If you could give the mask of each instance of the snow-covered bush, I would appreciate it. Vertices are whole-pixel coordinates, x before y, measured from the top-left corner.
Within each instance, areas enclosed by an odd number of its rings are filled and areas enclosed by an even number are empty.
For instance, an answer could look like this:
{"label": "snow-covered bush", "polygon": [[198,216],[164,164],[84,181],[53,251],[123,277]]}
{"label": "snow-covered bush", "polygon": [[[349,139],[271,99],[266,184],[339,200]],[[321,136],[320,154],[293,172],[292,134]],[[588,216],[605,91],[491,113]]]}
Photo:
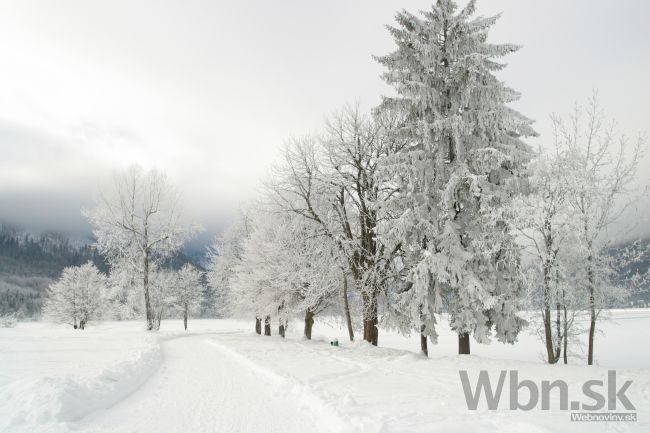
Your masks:
{"label": "snow-covered bush", "polygon": [[48,288],[48,296],[43,308],[43,314],[46,319],[62,323],[66,323],[83,330],[89,321],[101,318],[107,309],[107,291],[106,276],[100,272],[91,261],[83,265],[65,268],[59,280]]}

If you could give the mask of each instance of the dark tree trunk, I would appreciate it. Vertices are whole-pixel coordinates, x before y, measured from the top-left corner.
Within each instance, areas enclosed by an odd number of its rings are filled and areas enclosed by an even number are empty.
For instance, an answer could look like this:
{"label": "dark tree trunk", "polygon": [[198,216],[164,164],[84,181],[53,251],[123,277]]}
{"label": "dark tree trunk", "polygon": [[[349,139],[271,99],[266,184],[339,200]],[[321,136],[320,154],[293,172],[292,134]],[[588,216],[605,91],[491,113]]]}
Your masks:
{"label": "dark tree trunk", "polygon": [[376,347],[378,344],[378,336],[377,319],[375,318],[364,319],[364,340],[369,342]]}
{"label": "dark tree trunk", "polygon": [[344,311],[347,325],[350,341],[353,342],[354,340],[354,334],[351,317],[348,298],[348,286],[347,277],[348,276],[344,275],[343,280],[343,289]]}
{"label": "dark tree trunk", "polygon": [[184,311],[184,318],[183,316],[184,322],[184,329],[187,330],[188,313],[187,308]]}
{"label": "dark tree trunk", "polygon": [[[427,336],[421,333],[420,335],[421,351],[425,356],[428,356],[428,345]],[[424,330],[424,326],[422,326],[421,328],[422,332]]]}
{"label": "dark tree trunk", "polygon": [[544,306],[543,319],[544,329],[545,341],[547,356],[547,362],[550,364],[554,364],[556,360],[555,361],[553,342],[552,332],[551,325],[551,316],[550,307],[547,305]]}
{"label": "dark tree trunk", "polygon": [[285,338],[285,325],[283,320],[281,319],[280,318],[279,327],[279,335],[283,338]]}
{"label": "dark tree trunk", "polygon": [[311,340],[312,334],[312,329],[314,322],[314,314],[311,310],[307,309],[305,316],[304,323],[304,334],[305,338]]}
{"label": "dark tree trunk", "polygon": [[256,318],[255,325],[255,332],[259,335],[261,335],[261,318]]}
{"label": "dark tree trunk", "polygon": [[593,257],[590,253],[588,257],[588,279],[589,301],[590,325],[588,341],[588,357],[587,361],[588,365],[593,365],[594,345],[594,339],[596,323],[595,298],[595,286],[593,266]]}
{"label": "dark tree trunk", "polygon": [[468,333],[464,333],[462,334],[458,334],[458,353],[461,354],[470,354],[470,337]]}
{"label": "dark tree trunk", "polygon": [[[424,332],[426,330],[426,326],[423,324],[421,324],[420,329],[420,338],[421,352],[426,356],[428,356],[428,346],[427,337]],[[420,305],[419,308],[419,315],[421,321],[422,319],[422,305]],[[425,248],[426,246],[426,242],[424,244]]]}
{"label": "dark tree trunk", "polygon": [[377,307],[377,301],[376,294],[373,293],[369,295],[364,295],[364,309],[363,336],[364,340],[370,342],[373,346],[378,346]]}
{"label": "dark tree trunk", "polygon": [[590,291],[590,325],[588,343],[588,359],[587,361],[588,365],[593,365],[594,349],[594,340],[596,324],[596,316],[594,304],[594,300],[593,287]]}
{"label": "dark tree trunk", "polygon": [[[152,310],[150,298],[149,285],[149,261],[148,254],[149,253],[145,252],[143,265],[144,269],[143,276],[143,283],[145,302],[145,307],[147,326],[147,330],[153,330],[155,326],[154,322],[155,320],[154,314]],[[146,237],[146,231],[145,234]]]}
{"label": "dark tree trunk", "polygon": [[264,335],[267,336],[271,336],[271,318],[270,316],[266,316],[264,324]]}
{"label": "dark tree trunk", "polygon": [[543,303],[544,301],[543,315],[544,337],[547,355],[547,362],[550,364],[554,364],[557,360],[555,357],[553,341],[551,315],[551,311],[550,307],[551,301],[550,297],[551,283],[551,264],[549,260],[546,260],[544,264],[543,273],[544,273],[543,290]]}

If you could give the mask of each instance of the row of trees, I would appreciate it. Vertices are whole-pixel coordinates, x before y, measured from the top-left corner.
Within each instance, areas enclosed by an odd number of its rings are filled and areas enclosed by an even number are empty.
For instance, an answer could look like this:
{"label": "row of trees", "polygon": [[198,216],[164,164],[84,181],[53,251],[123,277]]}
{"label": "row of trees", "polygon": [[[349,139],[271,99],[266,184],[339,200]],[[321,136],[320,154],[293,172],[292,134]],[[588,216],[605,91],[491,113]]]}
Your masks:
{"label": "row of trees", "polygon": [[50,287],[48,299],[44,308],[45,315],[60,321],[68,322],[83,329],[88,320],[104,317],[115,317],[123,319],[145,316],[148,330],[159,329],[161,320],[181,312],[186,330],[188,316],[200,306],[204,289],[201,272],[187,263],[179,270],[170,269],[169,262],[185,242],[198,228],[183,222],[179,196],[164,174],[155,170],[146,171],[135,164],[116,176],[109,188],[103,191],[94,208],[82,211],[93,226],[96,240],[95,247],[110,264],[109,276],[102,275],[91,263],[78,267],[66,268],[58,282]]}
{"label": "row of trees", "polygon": [[[534,152],[523,139],[537,135],[530,120],[509,106],[520,97],[494,75],[505,67],[498,59],[519,49],[516,45],[487,43],[487,36],[497,17],[474,18],[475,0],[460,10],[452,0],[438,0],[435,6],[417,16],[404,11],[397,13],[397,26],[389,28],[397,47],[394,52],[376,59],[385,69],[383,77],[394,91],[368,114],[351,105],[330,116],[321,132],[289,141],[259,200],[243,212],[211,249],[208,282],[218,293],[218,314],[254,316],[256,332],[270,335],[273,320],[284,337],[290,317],[304,317],[304,336],[311,339],[313,322],[323,313],[340,316],[352,341],[359,330],[364,340],[377,346],[380,326],[419,333],[422,353],[428,353],[428,341],[436,342],[440,314],[447,314],[461,354],[469,354],[471,337],[481,344],[492,338],[512,344],[526,323],[520,312],[532,308],[541,311],[540,333],[550,362],[567,361],[570,338],[578,333],[575,317],[585,313],[589,319],[587,362],[593,363],[595,327],[603,309],[643,283],[642,276],[628,272],[641,253],[632,247],[612,255],[613,226],[637,199],[631,192],[645,143],[641,138],[632,144],[605,120],[595,98],[566,118],[553,117],[554,134],[545,150]],[[167,270],[165,264],[198,228],[183,222],[178,195],[162,173],[133,166],[117,177],[93,208],[83,211],[93,225],[97,249],[111,264],[108,278],[89,265],[65,270],[62,280],[53,286],[46,310],[82,327],[102,309],[94,304],[100,298],[123,307],[123,317],[145,316],[148,330],[158,330],[162,318],[180,309],[185,319],[197,302],[201,277],[195,269]]]}
{"label": "row of trees", "polygon": [[521,236],[527,263],[524,279],[531,289],[535,307],[541,307],[542,331],[548,363],[557,363],[562,355],[567,364],[569,338],[573,333],[576,313],[586,312],[588,324],[587,361],[592,365],[597,320],[605,308],[616,304],[621,305],[628,295],[648,287],[648,275],[639,275],[636,266],[648,252],[646,247],[634,241],[624,247],[615,245],[628,236],[620,218],[641,199],[643,189],[635,187],[638,165],[645,152],[645,140],[639,136],[633,143],[617,132],[615,123],[606,118],[594,93],[584,107],[576,106],[568,117],[552,116],[553,140],[546,152],[541,151],[528,166],[527,184],[515,200],[513,216]]}
{"label": "row of trees", "polygon": [[163,306],[155,305],[152,297],[151,276],[164,261],[172,256],[196,232],[197,227],[186,224],[183,220],[180,203],[180,195],[171,185],[164,174],[155,170],[146,171],[135,165],[115,177],[111,188],[103,192],[95,207],[82,211],[93,226],[97,249],[108,261],[113,269],[129,281],[137,278],[141,284],[144,301],[144,310],[148,330],[158,329],[163,312]]}
{"label": "row of trees", "polygon": [[600,311],[614,299],[620,299],[632,280],[613,277],[636,256],[630,251],[615,257],[609,254],[610,229],[631,203],[627,199],[645,143],[640,139],[630,148],[627,140],[608,127],[594,99],[585,112],[578,110],[566,120],[554,116],[555,135],[551,152],[534,152],[522,139],[536,135],[530,120],[508,106],[520,97],[494,75],[506,66],[497,60],[519,48],[512,44],[488,44],[486,35],[497,18],[474,18],[475,0],[459,11],[452,0],[438,0],[435,6],[417,16],[404,11],[397,13],[397,27],[389,27],[398,49],[376,60],[385,67],[383,78],[395,91],[368,115],[355,106],[345,108],[328,119],[321,133],[289,141],[261,199],[242,214],[215,246],[209,278],[219,289],[227,312],[255,316],[257,333],[270,333],[271,319],[276,318],[282,335],[291,316],[305,317],[305,337],[310,338],[314,317],[322,311],[339,312],[354,339],[354,317],[361,317],[363,339],[377,346],[380,325],[420,334],[422,353],[428,353],[428,340],[436,341],[437,317],[446,312],[451,327],[458,335],[460,354],[470,353],[470,337],[484,343],[492,337],[512,344],[525,323],[519,312],[530,307],[541,309],[549,362],[557,362],[563,345],[565,361],[572,318],[583,310],[589,315],[588,362],[593,363],[594,336]]}
{"label": "row of trees", "polygon": [[[84,330],[88,322],[97,320],[134,318],[140,316],[144,299],[140,296],[134,296],[142,293],[132,285],[125,285],[122,278],[115,278],[115,274],[107,275],[98,270],[91,261],[83,265],[64,268],[60,278],[48,288],[48,296],[44,304],[42,313],[45,318],[56,322],[69,324],[76,329]],[[167,270],[155,272],[151,277],[151,295],[152,305],[156,307],[155,324],[158,328],[163,317],[182,317],[186,331],[189,316],[198,312],[202,297],[201,273],[192,265],[187,264],[178,270]]]}

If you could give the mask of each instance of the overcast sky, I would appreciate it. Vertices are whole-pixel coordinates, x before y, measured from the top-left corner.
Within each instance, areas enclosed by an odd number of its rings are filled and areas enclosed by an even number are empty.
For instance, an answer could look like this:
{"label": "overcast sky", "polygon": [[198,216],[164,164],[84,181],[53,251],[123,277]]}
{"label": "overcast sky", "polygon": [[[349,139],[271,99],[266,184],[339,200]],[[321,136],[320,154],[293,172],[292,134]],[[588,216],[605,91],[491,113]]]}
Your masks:
{"label": "overcast sky", "polygon": [[[0,1],[0,219],[35,229],[60,229],[77,235],[89,231],[78,209],[91,204],[93,194],[112,171],[134,163],[164,169],[183,192],[188,213],[213,233],[240,201],[250,197],[286,138],[319,129],[324,116],[347,102],[360,101],[364,108],[373,107],[388,90],[379,77],[381,69],[370,56],[390,52],[394,46],[385,28],[399,6],[412,11],[429,8],[432,1],[327,0],[183,1]],[[531,144],[543,144],[548,138],[550,112],[567,112],[575,100],[584,100],[596,87],[609,114],[618,119],[621,129],[631,135],[647,130],[650,116],[650,56],[648,51],[650,2],[635,0],[608,1],[604,0],[479,0],[480,15],[504,14],[491,34],[492,41],[520,43],[525,48],[508,59],[509,67],[499,76],[524,95],[516,108],[537,121],[536,128],[543,135]],[[647,181],[650,171],[650,158],[646,158],[641,175]]]}

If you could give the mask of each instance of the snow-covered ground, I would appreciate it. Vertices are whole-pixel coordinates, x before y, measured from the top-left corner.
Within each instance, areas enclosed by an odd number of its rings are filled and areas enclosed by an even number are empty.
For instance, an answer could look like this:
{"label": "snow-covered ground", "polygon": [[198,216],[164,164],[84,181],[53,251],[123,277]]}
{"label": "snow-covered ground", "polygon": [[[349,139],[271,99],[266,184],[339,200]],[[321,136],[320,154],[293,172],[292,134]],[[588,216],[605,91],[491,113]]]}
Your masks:
{"label": "snow-covered ground", "polygon": [[[533,335],[522,335],[517,346],[472,344],[473,356],[455,356],[456,342],[452,333],[442,332],[438,346],[430,346],[430,358],[419,355],[419,337],[407,338],[381,330],[379,348],[345,341],[346,330],[316,321],[314,341],[302,341],[300,323],[292,323],[287,338],[257,336],[251,332],[252,323],[228,320],[190,320],[190,330],[183,333],[181,321],[165,321],[159,334],[146,333],[139,322],[105,323],[80,331],[44,323],[22,323],[14,329],[0,329],[0,432],[307,432],[493,432],[650,431],[650,346],[645,344],[650,326],[650,310],[614,311],[612,322],[604,322],[596,347],[600,367],[588,367],[574,359],[571,365],[548,366],[540,362],[542,346]],[[636,408],[638,422],[570,422],[570,411],[559,410],[557,397],[551,400],[551,410],[509,411],[509,388],[506,382],[498,411],[489,411],[483,399],[477,411],[468,410],[458,370],[467,370],[474,386],[480,370],[488,370],[494,387],[501,370],[517,370],[520,380],[565,380],[569,385],[569,397],[585,400],[580,390],[586,380],[607,378],[607,369],[616,369],[619,388],[625,380],[634,380],[626,394]],[[338,337],[341,347],[331,347],[328,341]],[[521,391],[520,402],[527,402],[527,392]]]}

